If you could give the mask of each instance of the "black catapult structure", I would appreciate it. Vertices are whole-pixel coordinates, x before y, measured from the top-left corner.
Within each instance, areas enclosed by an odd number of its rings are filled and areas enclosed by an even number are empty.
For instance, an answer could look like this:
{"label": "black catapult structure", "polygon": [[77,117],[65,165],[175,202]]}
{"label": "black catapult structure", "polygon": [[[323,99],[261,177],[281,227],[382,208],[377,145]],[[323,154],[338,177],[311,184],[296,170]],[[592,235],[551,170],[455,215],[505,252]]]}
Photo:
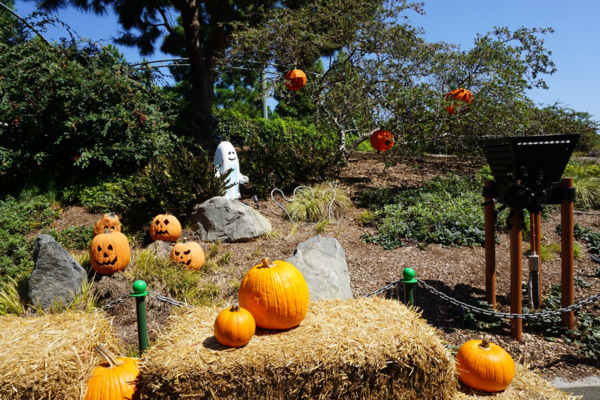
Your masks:
{"label": "black catapult structure", "polygon": [[[495,231],[494,224],[497,213],[509,207],[510,213],[507,221],[511,229],[510,242],[511,285],[510,294],[511,313],[522,314],[522,228],[524,220],[523,211],[528,210],[530,214],[531,228],[531,251],[537,255],[541,254],[541,212],[545,204],[561,204],[561,254],[562,270],[561,274],[562,292],[561,304],[563,308],[573,304],[574,276],[573,241],[573,204],[575,197],[572,178],[561,179],[579,137],[576,133],[546,136],[525,136],[488,139],[482,142],[484,154],[494,177],[494,181],[485,181],[483,191],[485,216],[486,299],[495,309],[496,305],[495,283],[496,275],[495,244]],[[542,284],[541,263],[538,257],[530,259],[530,276],[534,276],[532,302],[535,308],[539,308],[542,302],[541,290]],[[511,319],[512,337],[522,342],[522,319]],[[574,315],[572,311],[562,313],[562,323],[570,329],[574,327]],[[494,207],[499,203],[499,209]]]}

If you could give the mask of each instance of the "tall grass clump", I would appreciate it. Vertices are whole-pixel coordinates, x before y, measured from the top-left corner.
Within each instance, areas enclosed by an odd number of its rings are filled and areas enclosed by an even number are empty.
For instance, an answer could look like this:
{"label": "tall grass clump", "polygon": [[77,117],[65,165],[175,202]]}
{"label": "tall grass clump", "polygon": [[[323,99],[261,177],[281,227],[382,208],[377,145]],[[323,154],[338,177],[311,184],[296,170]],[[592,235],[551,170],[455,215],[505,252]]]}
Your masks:
{"label": "tall grass clump", "polygon": [[286,210],[289,214],[292,220],[296,222],[307,222],[316,223],[328,220],[335,220],[340,218],[349,207],[353,204],[346,194],[338,188],[334,188],[328,185],[323,184],[312,187],[302,187],[296,193],[295,199],[287,205]]}
{"label": "tall grass clump", "polygon": [[600,166],[597,162],[589,160],[570,160],[563,175],[565,177],[571,177],[573,178],[576,195],[575,207],[579,209],[596,209],[600,208]]}

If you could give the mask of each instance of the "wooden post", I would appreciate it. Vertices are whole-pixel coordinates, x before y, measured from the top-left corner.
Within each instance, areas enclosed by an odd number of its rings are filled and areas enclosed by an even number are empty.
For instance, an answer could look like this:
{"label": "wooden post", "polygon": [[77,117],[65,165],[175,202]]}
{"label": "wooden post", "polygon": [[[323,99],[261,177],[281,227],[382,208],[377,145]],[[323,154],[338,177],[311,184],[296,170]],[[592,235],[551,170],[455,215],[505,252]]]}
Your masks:
{"label": "wooden post", "polygon": [[539,263],[538,284],[539,290],[538,303],[541,308],[542,300],[542,272],[541,249],[541,212],[537,213],[530,213],[531,237],[531,243],[530,247],[532,252],[535,252],[539,257]]}
{"label": "wooden post", "polygon": [[[496,271],[495,248],[495,237],[494,214],[494,205],[492,197],[484,197],[484,202],[491,202],[485,206],[484,213],[485,245],[485,276],[486,298],[487,303],[492,305],[492,309],[496,309]],[[495,184],[491,181],[484,181],[484,188],[489,188],[488,191],[492,191]]]}
{"label": "wooden post", "polygon": [[[511,314],[522,314],[522,235],[521,222],[519,216],[519,212],[511,209],[514,213],[511,223],[510,243],[511,277],[510,304]],[[522,319],[511,319],[511,330],[513,338],[521,342],[522,340]]]}
{"label": "wooden post", "polygon": [[[561,303],[562,308],[573,305],[574,301],[574,266],[573,243],[574,228],[573,215],[573,200],[564,195],[561,204],[561,264],[562,268],[561,273],[562,294]],[[574,330],[574,311],[562,313],[561,317],[562,321],[562,325],[571,330]],[[573,187],[573,178],[561,179],[561,188],[568,189]]]}

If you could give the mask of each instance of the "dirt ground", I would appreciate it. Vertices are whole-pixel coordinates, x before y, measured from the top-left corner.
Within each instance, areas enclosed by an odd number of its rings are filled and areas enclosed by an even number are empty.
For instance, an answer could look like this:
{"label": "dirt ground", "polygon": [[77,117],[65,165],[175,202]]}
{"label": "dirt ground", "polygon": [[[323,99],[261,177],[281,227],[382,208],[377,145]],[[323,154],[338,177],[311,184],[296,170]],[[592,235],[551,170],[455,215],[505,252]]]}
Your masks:
{"label": "dirt ground", "polygon": [[[485,258],[483,247],[447,248],[432,244],[423,250],[415,243],[393,250],[385,250],[377,245],[365,243],[359,238],[366,232],[374,233],[374,228],[359,224],[356,219],[363,210],[353,206],[339,222],[329,225],[322,235],[335,237],[344,248],[354,297],[365,296],[401,278],[403,269],[409,266],[415,270],[417,279],[462,302],[485,300]],[[247,270],[263,257],[285,260],[292,254],[298,244],[316,235],[315,226],[310,224],[296,225],[289,221],[271,198],[257,202],[243,197],[241,201],[259,210],[273,225],[273,235],[246,243],[222,244],[218,254],[229,256],[229,263],[211,272],[206,278],[223,288],[216,299],[215,303],[228,303],[236,299],[236,286],[229,282],[239,282]],[[445,156],[409,157],[395,166],[385,168],[385,154],[355,153],[342,172],[337,186],[354,199],[361,190],[380,188],[402,188],[419,185],[437,175],[452,171],[462,175],[475,173],[485,162],[477,158],[468,159]],[[600,376],[600,362],[592,362],[578,354],[578,347],[562,340],[549,341],[525,324],[522,343],[512,340],[509,323],[505,323],[502,329],[489,331],[497,344],[507,349],[514,359],[539,371],[548,378],[561,377],[569,380],[591,375]],[[460,308],[436,297],[418,286],[415,292],[415,304],[425,320],[438,329],[441,337],[451,345],[458,346],[468,340],[480,338],[484,332],[471,329]],[[508,234],[499,234],[500,242],[496,247],[497,273],[496,293],[498,311],[510,312],[510,259]],[[590,284],[575,287],[575,303],[600,293],[600,279],[595,273],[600,266],[591,260],[584,243],[580,243],[583,257],[575,262],[575,277]],[[115,324],[122,338],[133,347],[137,341],[133,308],[118,305],[108,310],[115,318]],[[148,300],[148,317],[151,339],[163,328],[170,312],[175,312],[172,305],[153,299]],[[105,303],[130,290],[129,283],[117,275],[100,279],[96,285]],[[73,225],[92,225],[98,217],[79,207],[65,208],[62,219],[54,225],[58,229]],[[543,288],[545,295],[554,284],[560,284],[561,259],[557,254],[556,259],[542,264]],[[561,243],[555,229],[560,222],[560,211],[553,211],[542,223],[543,244]],[[600,228],[599,213],[575,213],[575,222],[586,227]],[[600,301],[584,308],[595,316],[600,316]],[[402,290],[389,290],[381,295],[402,299]],[[528,263],[523,258],[523,281],[528,281]],[[529,249],[529,237],[523,236],[523,253]],[[210,245],[196,238],[207,252]],[[192,240],[195,235],[190,231],[183,233]],[[277,202],[285,202],[282,198],[276,197]]]}

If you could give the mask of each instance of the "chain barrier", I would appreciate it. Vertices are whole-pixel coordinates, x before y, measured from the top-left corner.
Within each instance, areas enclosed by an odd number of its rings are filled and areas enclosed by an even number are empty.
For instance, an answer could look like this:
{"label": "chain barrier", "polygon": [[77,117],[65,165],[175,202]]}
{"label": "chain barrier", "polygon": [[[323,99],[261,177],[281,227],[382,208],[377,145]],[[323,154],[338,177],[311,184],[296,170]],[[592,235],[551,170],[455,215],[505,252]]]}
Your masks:
{"label": "chain barrier", "polygon": [[149,291],[149,297],[153,298],[160,301],[173,305],[180,307],[191,307],[191,305],[187,303],[178,301],[174,299],[164,296],[157,292],[151,291]]}
{"label": "chain barrier", "polygon": [[125,302],[130,298],[130,294],[129,293],[125,293],[116,299],[111,301],[103,306],[92,311],[93,313],[101,311],[105,311]]}
{"label": "chain barrier", "polygon": [[[191,307],[191,305],[187,303],[178,301],[174,299],[167,297],[161,295],[160,293],[152,291],[148,291],[149,297],[175,306],[182,307]],[[103,306],[91,311],[93,313],[101,311],[105,311],[110,309],[118,305],[126,302],[131,296],[128,292],[120,296],[116,299],[111,301]]]}

